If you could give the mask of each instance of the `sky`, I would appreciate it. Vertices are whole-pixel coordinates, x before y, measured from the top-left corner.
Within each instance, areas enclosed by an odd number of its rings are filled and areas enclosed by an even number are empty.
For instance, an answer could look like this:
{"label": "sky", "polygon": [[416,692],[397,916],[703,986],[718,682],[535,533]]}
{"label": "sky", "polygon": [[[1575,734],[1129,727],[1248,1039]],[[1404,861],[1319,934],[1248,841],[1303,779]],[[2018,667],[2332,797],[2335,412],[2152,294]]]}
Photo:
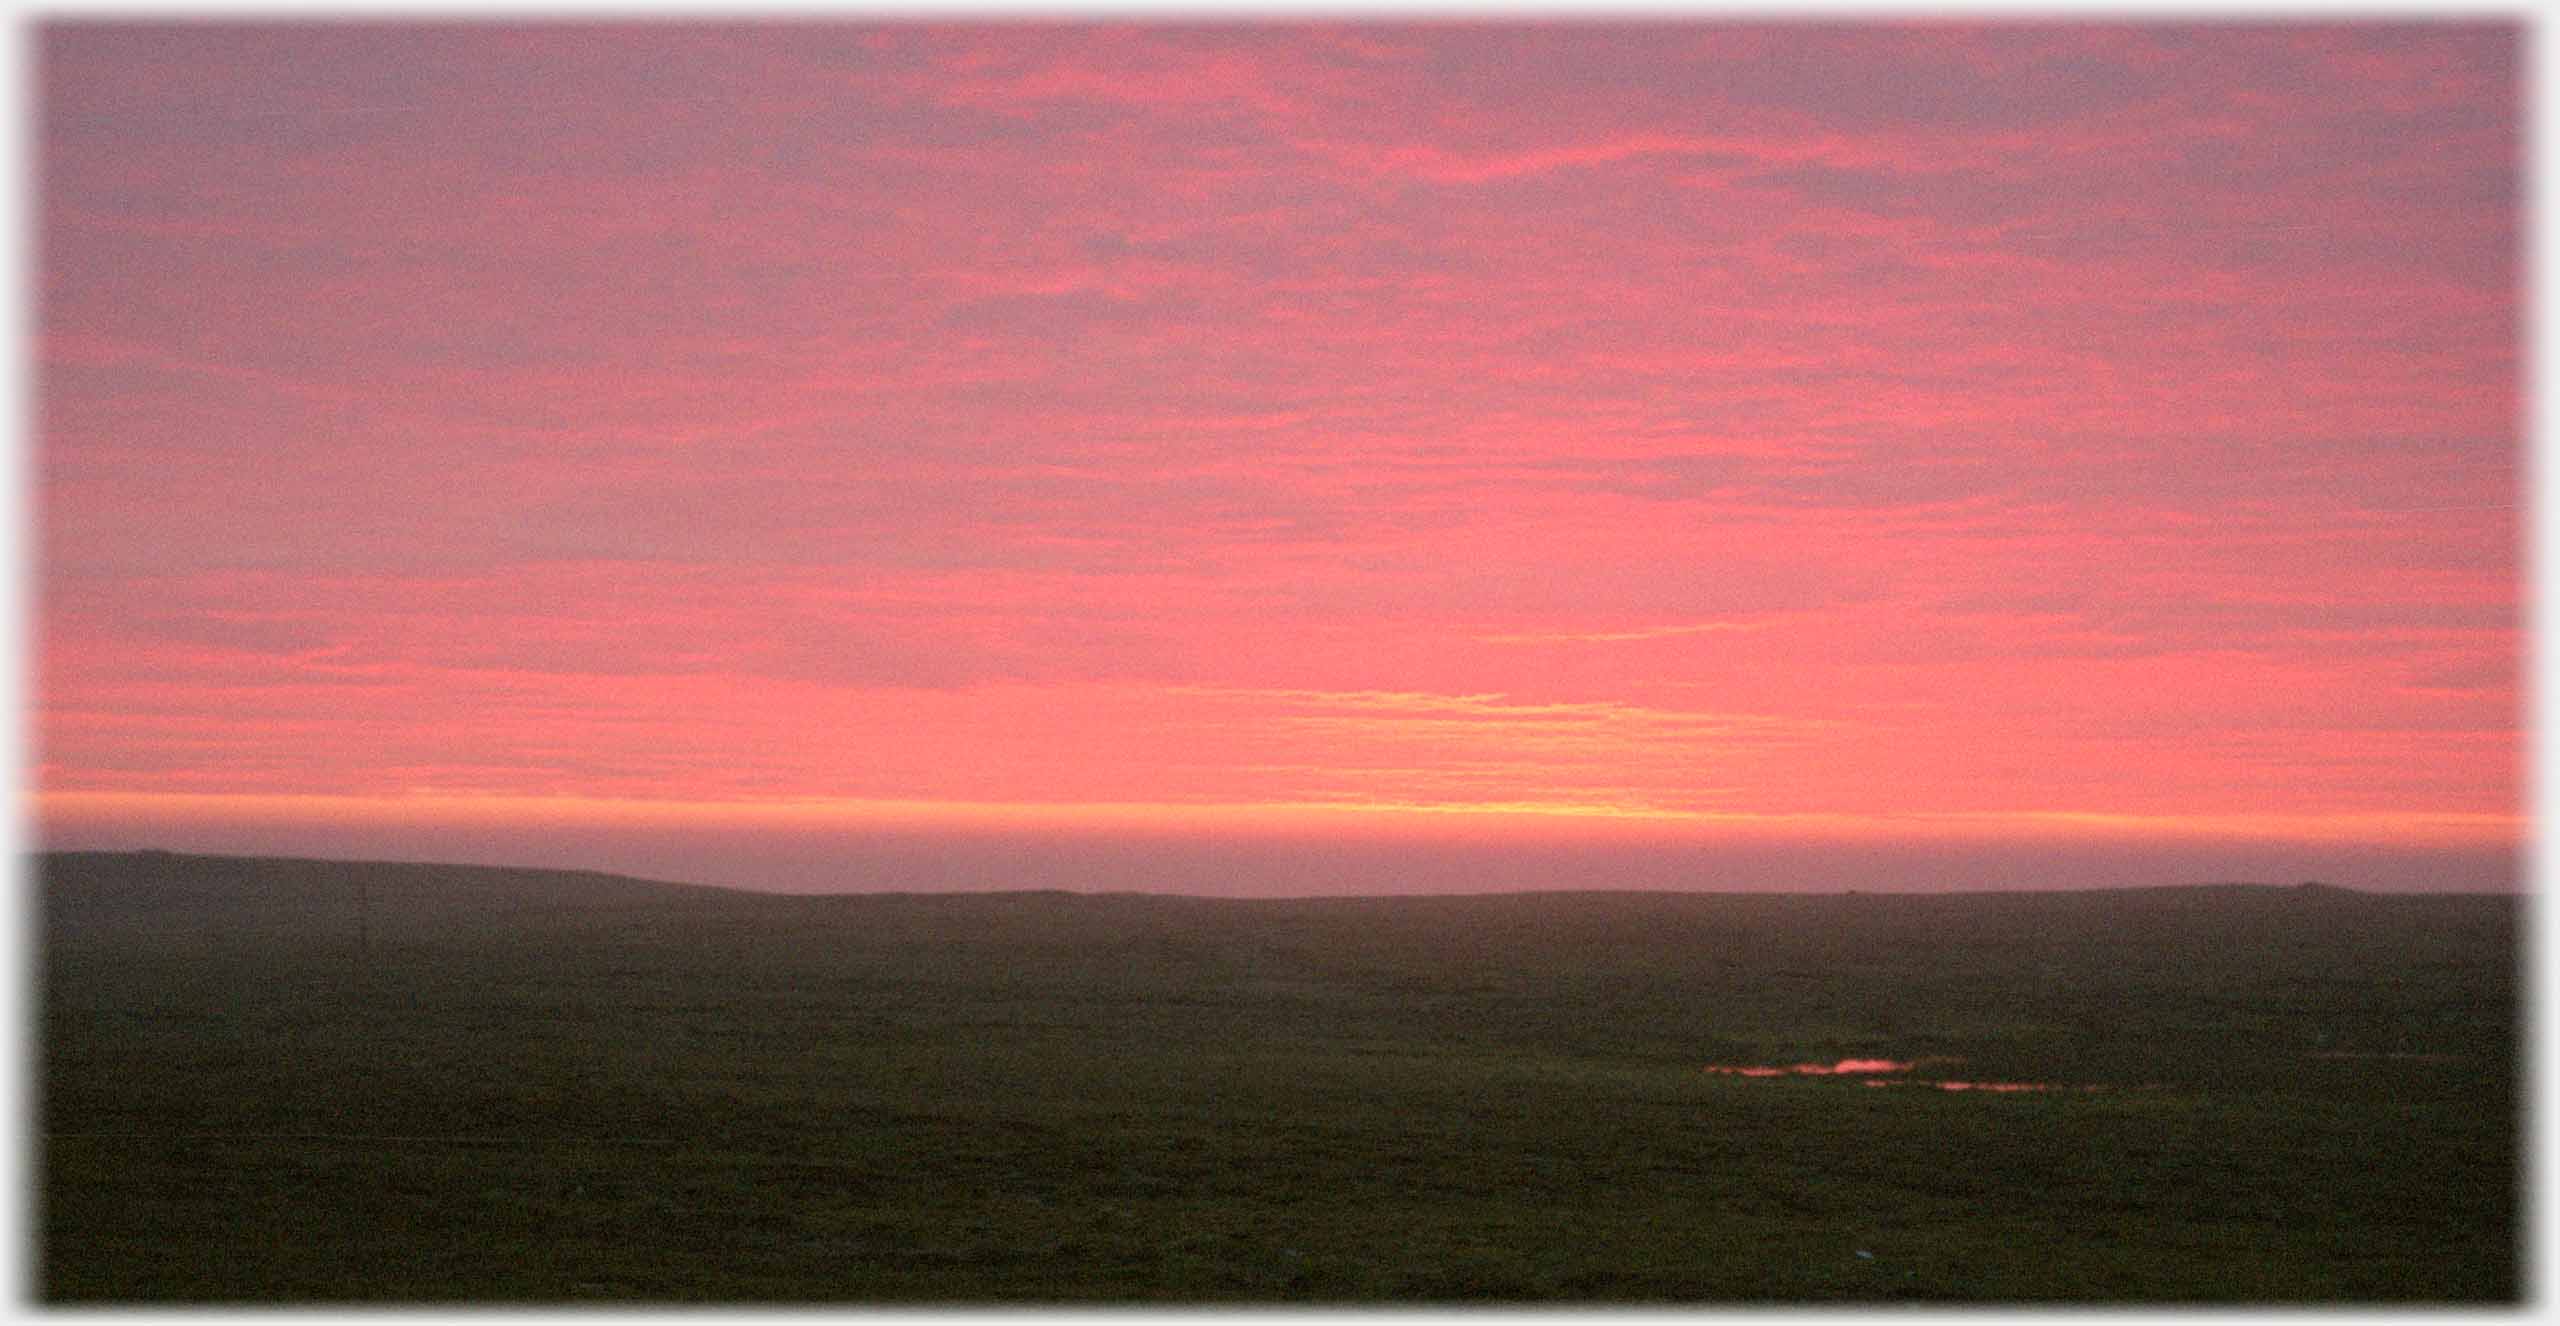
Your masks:
{"label": "sky", "polygon": [[2518,887],[2523,787],[2523,29],[2515,22],[768,23],[764,25],[54,21],[33,25],[30,802],[37,842],[581,864],[751,887],[1144,887],[1232,893],[1488,887],[2023,887],[2307,876],[2387,889]]}

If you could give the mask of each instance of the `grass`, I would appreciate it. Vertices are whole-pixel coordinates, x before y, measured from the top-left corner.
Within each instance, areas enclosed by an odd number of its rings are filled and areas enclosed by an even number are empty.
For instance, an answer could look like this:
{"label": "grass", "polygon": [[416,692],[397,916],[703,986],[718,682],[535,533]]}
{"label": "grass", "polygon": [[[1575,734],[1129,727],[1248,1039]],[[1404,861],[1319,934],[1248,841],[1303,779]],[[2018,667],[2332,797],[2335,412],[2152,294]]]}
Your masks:
{"label": "grass", "polygon": [[[1256,901],[1042,893],[778,898],[551,872],[79,853],[43,857],[39,1295],[48,1302],[1424,1302],[2473,1303],[2518,1301],[2517,900],[2238,886],[2056,894],[1778,896],[1614,894]],[[1706,1064],[1929,1058],[1913,1076],[2105,1087],[2014,1095],[1705,1074]]]}

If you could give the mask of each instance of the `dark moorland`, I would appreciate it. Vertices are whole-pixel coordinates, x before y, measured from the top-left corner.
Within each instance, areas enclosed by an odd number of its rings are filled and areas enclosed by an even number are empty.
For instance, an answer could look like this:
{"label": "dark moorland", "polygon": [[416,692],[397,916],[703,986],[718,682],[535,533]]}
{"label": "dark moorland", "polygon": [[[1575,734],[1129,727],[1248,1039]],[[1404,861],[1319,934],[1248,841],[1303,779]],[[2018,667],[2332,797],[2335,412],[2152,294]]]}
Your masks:
{"label": "dark moorland", "polygon": [[[38,1293],[47,1302],[1434,1302],[1457,1301],[2498,1302],[2518,1299],[2519,899],[2256,886],[1918,896],[1592,893],[1262,901],[1072,894],[769,896],[563,872],[85,852],[39,856]],[[1906,1062],[1895,1073],[1752,1076],[1708,1068]]]}

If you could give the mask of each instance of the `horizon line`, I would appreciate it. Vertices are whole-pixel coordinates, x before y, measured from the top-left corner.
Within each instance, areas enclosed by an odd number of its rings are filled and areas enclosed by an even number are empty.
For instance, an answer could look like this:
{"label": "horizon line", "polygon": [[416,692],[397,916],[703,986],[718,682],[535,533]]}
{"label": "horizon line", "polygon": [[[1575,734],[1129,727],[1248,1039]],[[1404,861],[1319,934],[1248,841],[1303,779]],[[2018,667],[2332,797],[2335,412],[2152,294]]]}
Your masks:
{"label": "horizon line", "polygon": [[110,848],[32,848],[21,852],[21,861],[70,856],[156,858],[359,867],[380,866],[421,869],[592,876],[640,884],[769,897],[806,898],[994,898],[1039,895],[1181,899],[1214,902],[1326,902],[1588,896],[1596,897],[1679,896],[1758,898],[1878,896],[1907,897],[1989,896],[2056,896],[2218,889],[2340,893],[2375,899],[2414,897],[2525,897],[2531,888],[2410,891],[2365,888],[2312,878],[2288,883],[2265,880],[2219,879],[2053,888],[1988,886],[1949,888],[1718,889],[1653,887],[1492,889],[1471,891],[1269,894],[1238,895],[1156,889],[1097,889],[1054,886],[974,889],[851,889],[827,891],[784,890],[639,875],[597,868],[389,857],[347,857],[255,852],[201,851],[145,846]]}

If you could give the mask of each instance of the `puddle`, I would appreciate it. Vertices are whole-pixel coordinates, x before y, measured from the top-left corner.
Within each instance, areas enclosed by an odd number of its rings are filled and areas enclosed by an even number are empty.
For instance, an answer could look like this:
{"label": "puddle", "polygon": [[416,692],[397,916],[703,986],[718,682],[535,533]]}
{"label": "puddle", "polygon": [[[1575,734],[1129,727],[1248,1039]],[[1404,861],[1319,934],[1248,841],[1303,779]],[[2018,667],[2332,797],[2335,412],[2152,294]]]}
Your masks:
{"label": "puddle", "polygon": [[1708,1073],[1749,1077],[1769,1077],[1803,1075],[1827,1076],[1838,1075],[1865,1075],[1906,1072],[1913,1067],[1913,1062],[1878,1059],[1845,1058],[1828,1065],[1809,1063],[1786,1066],[1709,1066],[1704,1070]]}
{"label": "puddle", "polygon": [[1961,1064],[1961,1057],[1935,1056],[1909,1061],[1877,1058],[1844,1058],[1828,1064],[1808,1063],[1781,1066],[1765,1065],[1710,1065],[1705,1068],[1706,1073],[1754,1078],[1805,1076],[1844,1076],[1861,1078],[1860,1085],[1872,1088],[1893,1087],[1998,1093],[2044,1092],[2094,1092],[2112,1089],[2106,1085],[2023,1081],[1986,1081],[1899,1077],[1886,1080],[1886,1075],[1903,1074],[1922,1064]]}

